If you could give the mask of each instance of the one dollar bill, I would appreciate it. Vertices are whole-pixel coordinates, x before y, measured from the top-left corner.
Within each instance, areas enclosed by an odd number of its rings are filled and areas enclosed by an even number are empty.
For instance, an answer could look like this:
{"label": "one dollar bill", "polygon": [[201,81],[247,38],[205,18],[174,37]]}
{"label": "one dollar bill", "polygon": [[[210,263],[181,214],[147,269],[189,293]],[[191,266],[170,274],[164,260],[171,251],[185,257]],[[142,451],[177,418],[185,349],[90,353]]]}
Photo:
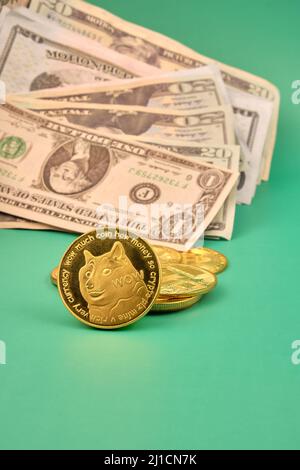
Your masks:
{"label": "one dollar bill", "polygon": [[[240,147],[231,145],[201,145],[196,143],[171,140],[162,140],[145,138],[145,143],[162,148],[185,157],[191,158],[192,160],[205,162],[209,164],[228,169],[235,172],[239,172],[240,158]],[[234,225],[236,204],[236,188],[234,188],[230,194],[219,212],[212,222],[205,231],[205,238],[220,238],[230,240],[232,237]]]}
{"label": "one dollar bill", "polygon": [[[0,192],[0,211],[70,231],[83,232],[100,225],[104,214],[99,218],[99,206],[115,213],[121,221],[123,215],[120,206],[120,195],[133,204],[139,204],[146,209],[155,203],[176,211],[184,203],[191,205],[192,214],[197,213],[197,207],[202,206],[202,220],[193,225],[193,229],[189,234],[173,231],[167,234],[162,241],[158,234],[165,233],[161,217],[150,212],[148,221],[155,226],[155,234],[149,233],[148,239],[184,250],[190,249],[219,212],[237,182],[238,174],[233,171],[192,160],[164,150],[143,144],[123,140],[118,135],[111,137],[102,133],[60,123],[21,109],[8,103],[0,108],[0,171],[1,175]],[[144,230],[135,216],[126,221],[126,228],[138,233]]]}

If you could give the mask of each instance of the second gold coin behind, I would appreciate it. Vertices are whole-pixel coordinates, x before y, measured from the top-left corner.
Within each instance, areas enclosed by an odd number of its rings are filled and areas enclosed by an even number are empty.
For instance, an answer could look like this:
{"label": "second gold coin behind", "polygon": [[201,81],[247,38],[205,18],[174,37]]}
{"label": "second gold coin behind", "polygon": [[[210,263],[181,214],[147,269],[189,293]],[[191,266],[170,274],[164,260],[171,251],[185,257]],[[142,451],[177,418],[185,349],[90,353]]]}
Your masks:
{"label": "second gold coin behind", "polygon": [[212,290],[217,285],[217,279],[214,274],[201,268],[182,264],[162,265],[162,281],[159,296],[162,297],[166,296],[167,297],[173,296],[174,297],[188,297],[205,294]]}

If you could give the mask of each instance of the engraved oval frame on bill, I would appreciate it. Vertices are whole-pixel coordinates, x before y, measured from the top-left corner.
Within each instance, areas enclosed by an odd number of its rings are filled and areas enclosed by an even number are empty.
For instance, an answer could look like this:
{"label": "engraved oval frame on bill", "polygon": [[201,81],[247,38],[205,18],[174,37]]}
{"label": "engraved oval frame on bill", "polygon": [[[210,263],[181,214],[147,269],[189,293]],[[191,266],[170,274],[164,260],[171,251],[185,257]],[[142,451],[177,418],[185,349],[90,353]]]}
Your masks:
{"label": "engraved oval frame on bill", "polygon": [[[109,173],[112,163],[113,158],[109,149],[97,142],[89,142],[82,138],[78,137],[73,139],[67,140],[59,144],[51,151],[46,159],[41,171],[41,182],[45,188],[55,194],[72,197],[76,197],[81,196],[102,183]],[[69,174],[73,172],[74,179],[69,178],[70,189],[66,192],[67,182],[63,180],[63,176],[58,173],[59,168],[62,172],[63,165],[72,165],[73,168],[69,168]],[[76,153],[75,148],[78,142],[84,142],[86,149],[89,144],[89,152],[82,152],[82,158]],[[105,153],[101,156],[101,151]],[[93,166],[90,162],[94,161]],[[91,167],[94,170],[91,172]],[[61,177],[59,180],[59,174]]]}

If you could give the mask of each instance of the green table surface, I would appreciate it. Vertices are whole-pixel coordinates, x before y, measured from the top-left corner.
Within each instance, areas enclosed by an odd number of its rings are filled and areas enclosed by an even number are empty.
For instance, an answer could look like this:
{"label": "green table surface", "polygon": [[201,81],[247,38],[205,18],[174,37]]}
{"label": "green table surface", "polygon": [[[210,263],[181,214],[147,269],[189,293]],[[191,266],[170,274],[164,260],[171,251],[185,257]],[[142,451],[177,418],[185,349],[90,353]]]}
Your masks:
{"label": "green table surface", "polygon": [[0,339],[7,344],[7,365],[0,367],[0,448],[111,449],[300,449],[300,395],[300,368],[291,363],[292,341],[300,339],[299,262],[300,135],[299,130],[300,107],[291,102],[291,82],[300,78],[299,57],[299,24],[300,4],[298,0],[253,0],[249,2],[188,0],[181,2],[173,0],[101,0],[98,4],[127,19],[167,34],[205,54],[262,76],[272,81],[281,89],[282,99],[278,138],[270,182],[259,187],[253,205],[238,207],[234,237],[230,242],[208,241],[206,245],[224,252],[230,260],[230,268],[219,278],[219,287],[198,305],[181,313],[150,316],[126,329],[112,332],[89,329],[75,320],[65,309],[54,286],[49,282],[49,273],[75,236],[61,233],[3,230],[0,234],[1,269]]}

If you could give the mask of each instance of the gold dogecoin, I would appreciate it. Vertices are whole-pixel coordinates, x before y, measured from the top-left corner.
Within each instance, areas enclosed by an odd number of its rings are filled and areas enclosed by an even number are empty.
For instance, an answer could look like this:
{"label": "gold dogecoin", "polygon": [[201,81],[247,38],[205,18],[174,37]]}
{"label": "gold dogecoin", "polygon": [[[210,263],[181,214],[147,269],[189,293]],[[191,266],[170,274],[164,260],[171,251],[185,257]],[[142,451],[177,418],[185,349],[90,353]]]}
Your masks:
{"label": "gold dogecoin", "polygon": [[108,230],[99,234],[95,231],[83,235],[73,242],[63,257],[59,266],[58,285],[60,295],[65,306],[77,319],[89,326],[102,329],[114,329],[124,327],[142,318],[152,307],[159,292],[161,275],[159,262],[153,250],[147,242],[140,238],[125,236],[117,230]]}
{"label": "gold dogecoin", "polygon": [[53,269],[50,276],[51,278],[52,283],[57,286],[58,277],[59,271],[59,267],[57,267]]}
{"label": "gold dogecoin", "polygon": [[181,253],[178,251],[172,248],[160,246],[153,246],[153,248],[159,259],[161,263],[180,263],[181,261]]}
{"label": "gold dogecoin", "polygon": [[222,272],[226,269],[228,265],[228,261],[226,257],[222,254],[217,251],[204,247],[192,249],[186,252],[180,252],[175,249],[167,247],[157,246],[153,246],[154,249],[159,259],[162,264],[170,264],[179,263],[196,266],[208,270],[214,274],[218,274]]}
{"label": "gold dogecoin", "polygon": [[209,271],[215,274],[218,274],[222,272],[226,269],[228,265],[228,261],[226,257],[222,254],[214,250],[204,247],[200,248],[195,248],[187,252],[182,253],[181,262],[185,264],[189,264],[200,267]]}
{"label": "gold dogecoin", "polygon": [[181,264],[162,265],[162,279],[159,297],[190,297],[207,293],[215,287],[217,283],[217,279],[214,274],[199,267]]}
{"label": "gold dogecoin", "polygon": [[203,296],[202,295],[198,295],[190,298],[182,299],[168,299],[168,301],[163,303],[159,302],[157,302],[153,305],[152,310],[154,312],[171,312],[180,311],[188,308],[194,305],[201,300]]}

